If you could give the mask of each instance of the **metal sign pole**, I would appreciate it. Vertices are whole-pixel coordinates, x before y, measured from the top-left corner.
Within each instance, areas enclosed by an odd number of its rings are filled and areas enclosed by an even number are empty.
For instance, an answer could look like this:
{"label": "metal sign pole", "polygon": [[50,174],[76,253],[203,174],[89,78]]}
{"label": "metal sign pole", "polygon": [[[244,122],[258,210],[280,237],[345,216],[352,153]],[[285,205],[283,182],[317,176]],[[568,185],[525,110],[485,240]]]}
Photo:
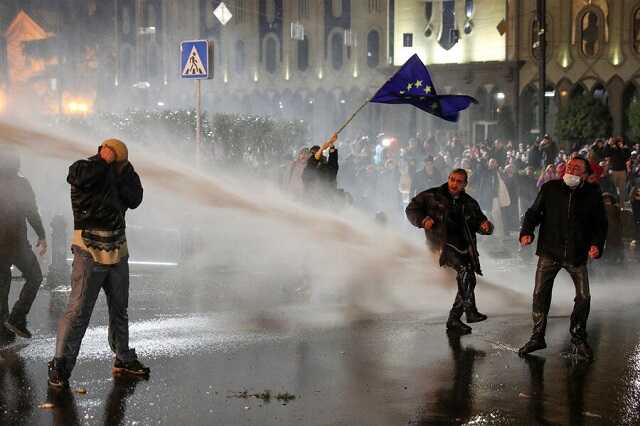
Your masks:
{"label": "metal sign pole", "polygon": [[201,149],[201,80],[197,79],[196,82],[196,144],[196,166],[198,169],[200,165]]}

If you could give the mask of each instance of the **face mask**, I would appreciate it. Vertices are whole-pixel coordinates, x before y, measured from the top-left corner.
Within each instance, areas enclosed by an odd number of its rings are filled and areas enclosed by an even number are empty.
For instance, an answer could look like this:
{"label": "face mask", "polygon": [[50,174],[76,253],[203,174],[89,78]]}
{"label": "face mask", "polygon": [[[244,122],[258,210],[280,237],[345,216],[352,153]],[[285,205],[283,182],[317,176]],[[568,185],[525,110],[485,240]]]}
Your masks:
{"label": "face mask", "polygon": [[580,184],[581,180],[580,176],[576,176],[571,174],[565,173],[563,177],[565,184],[571,188],[577,187]]}

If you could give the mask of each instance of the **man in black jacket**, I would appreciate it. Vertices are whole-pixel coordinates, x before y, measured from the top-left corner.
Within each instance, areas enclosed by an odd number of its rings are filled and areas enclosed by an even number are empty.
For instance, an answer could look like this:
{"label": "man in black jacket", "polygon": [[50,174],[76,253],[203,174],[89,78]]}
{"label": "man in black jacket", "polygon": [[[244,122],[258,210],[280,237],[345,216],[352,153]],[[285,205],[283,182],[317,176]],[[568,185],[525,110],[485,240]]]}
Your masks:
{"label": "man in black jacket", "polygon": [[129,347],[129,331],[127,310],[129,285],[128,248],[125,232],[125,214],[128,209],[136,209],[142,201],[143,191],[139,177],[128,159],[128,150],[124,143],[116,139],[110,139],[103,142],[97,156],[75,162],[69,169],[67,180],[71,187],[71,198],[74,217],[74,233],[72,241],[72,249],[74,256],[71,285],[72,289],[67,309],[59,324],[57,337],[55,357],[49,364],[49,385],[55,387],[66,387],[77,358],[81,344],[100,290],[104,289],[109,310],[109,323],[108,338],[110,346],[115,355],[113,373],[147,376],[150,370],[138,361],[135,350]]}
{"label": "man in black jacket", "polygon": [[570,329],[573,353],[583,358],[592,359],[592,351],[587,342],[586,324],[590,308],[590,296],[587,266],[588,258],[599,258],[602,254],[607,233],[607,220],[601,193],[597,186],[584,181],[590,172],[589,163],[583,157],[574,157],[567,165],[563,180],[552,180],[543,185],[534,203],[525,214],[520,235],[520,243],[524,246],[532,243],[536,226],[540,225],[539,239],[536,253],[539,257],[535,280],[535,287],[533,295],[533,333],[531,338],[519,351],[521,356],[546,347],[545,333],[554,280],[560,269],[565,269],[570,275],[574,283],[576,292],[575,302],[570,322]]}
{"label": "man in black jacket", "polygon": [[[28,180],[19,174],[20,166],[20,158],[18,153],[14,148],[3,146],[0,156],[0,337],[1,343],[11,343],[15,338],[15,334],[27,338],[31,338],[31,333],[28,329],[26,319],[42,282],[43,278],[40,266],[27,238],[27,221],[39,237],[36,246],[39,250],[39,255],[43,256],[47,249],[44,227],[37,207],[34,192]],[[26,280],[19,297],[9,315],[8,301],[11,282],[11,265],[16,265]]]}
{"label": "man in black jacket", "polygon": [[[308,197],[313,201],[325,201],[335,195],[337,188],[337,176],[339,168],[338,155],[338,150],[333,145],[337,140],[337,135],[335,134],[321,147],[316,145],[310,148],[311,155],[302,174],[302,179],[304,186],[304,190]],[[325,149],[329,149],[329,154],[328,158],[323,157],[323,153]]]}
{"label": "man in black jacket", "polygon": [[623,138],[619,137],[615,138],[611,138],[604,152],[604,156],[609,159],[609,168],[612,180],[617,190],[618,196],[620,200],[620,208],[624,209],[626,197],[627,167],[627,162],[631,156],[631,152],[628,147],[625,146]]}
{"label": "man in black jacket", "polygon": [[465,169],[455,169],[450,173],[447,183],[422,192],[412,199],[406,209],[407,218],[415,227],[424,228],[428,244],[433,251],[440,252],[440,266],[446,266],[455,270],[457,274],[458,291],[447,322],[447,330],[466,335],[471,332],[471,328],[460,320],[464,311],[467,322],[471,323],[486,320],[487,316],[478,312],[475,300],[476,273],[482,275],[476,243],[476,233],[490,235],[493,231],[493,226],[482,212],[477,202],[464,191],[468,178]]}

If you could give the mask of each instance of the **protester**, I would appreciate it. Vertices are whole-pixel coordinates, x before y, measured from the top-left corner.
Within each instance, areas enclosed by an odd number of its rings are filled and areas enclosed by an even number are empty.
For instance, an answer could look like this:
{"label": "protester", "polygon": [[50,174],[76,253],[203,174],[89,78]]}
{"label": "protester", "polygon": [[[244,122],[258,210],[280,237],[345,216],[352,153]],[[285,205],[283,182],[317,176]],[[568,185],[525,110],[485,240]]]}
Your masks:
{"label": "protester", "polygon": [[[27,238],[27,223],[33,228],[38,238],[36,245],[39,255],[43,256],[47,250],[45,232],[38,209],[34,192],[29,181],[19,174],[20,168],[20,156],[15,148],[3,146],[0,155],[0,315],[0,344],[12,343],[17,335],[29,339],[33,335],[27,327],[27,316],[33,304],[43,279],[40,266]],[[20,294],[10,313],[8,301],[12,277],[11,272],[11,265],[17,266],[26,280]]]}
{"label": "protester", "polygon": [[86,160],[79,160],[70,167],[67,181],[71,186],[71,199],[74,218],[74,232],[72,242],[72,249],[74,256],[71,279],[71,292],[67,309],[59,324],[56,343],[55,356],[49,363],[49,385],[56,388],[69,386],[68,381],[77,359],[83,337],[88,326],[100,290],[104,289],[108,306],[109,318],[108,341],[115,358],[112,370],[114,374],[129,374],[139,376],[147,376],[151,370],[138,360],[135,350],[129,347],[129,327],[127,310],[129,293],[129,273],[128,258],[129,254],[125,230],[125,214],[127,210],[136,208],[142,203],[143,191],[139,178],[128,158],[128,149],[122,141],[110,138],[101,144],[98,154]]}
{"label": "protester", "polygon": [[476,273],[482,275],[476,243],[476,233],[490,235],[493,231],[493,226],[482,212],[477,202],[464,191],[468,181],[468,177],[464,169],[455,169],[450,174],[447,183],[422,192],[412,199],[406,209],[407,218],[414,226],[424,229],[428,244],[433,251],[440,253],[440,266],[446,266],[455,270],[457,274],[458,291],[447,322],[447,329],[461,334],[469,334],[472,328],[461,321],[461,317],[464,311],[468,324],[486,320],[487,316],[477,311],[475,296]]}
{"label": "protester", "polygon": [[523,355],[546,348],[545,334],[554,280],[560,269],[566,269],[574,282],[576,294],[570,327],[572,352],[580,357],[591,359],[593,354],[588,344],[586,327],[590,306],[590,296],[587,263],[588,258],[599,258],[603,253],[607,232],[607,220],[602,197],[598,187],[585,181],[590,171],[588,161],[578,156],[569,162],[563,180],[552,180],[543,185],[533,205],[525,214],[520,235],[520,243],[524,246],[532,244],[535,228],[540,225],[537,253],[539,258],[535,279],[535,288],[533,294],[533,333],[529,341],[518,352]]}

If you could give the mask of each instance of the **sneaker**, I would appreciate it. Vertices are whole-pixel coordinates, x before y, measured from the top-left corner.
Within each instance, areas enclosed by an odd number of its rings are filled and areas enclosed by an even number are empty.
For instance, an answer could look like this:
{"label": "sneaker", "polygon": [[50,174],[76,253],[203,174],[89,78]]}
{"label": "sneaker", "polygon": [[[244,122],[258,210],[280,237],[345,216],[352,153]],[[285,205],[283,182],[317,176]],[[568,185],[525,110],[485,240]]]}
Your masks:
{"label": "sneaker", "polygon": [[476,310],[470,310],[465,312],[466,318],[466,322],[469,323],[474,323],[484,321],[488,318],[487,315],[480,313]]}
{"label": "sneaker", "polygon": [[49,386],[55,388],[64,389],[69,388],[68,376],[64,370],[60,365],[60,362],[53,359],[48,364],[48,382]]}
{"label": "sneaker", "polygon": [[150,368],[145,366],[137,359],[125,363],[117,358],[116,357],[112,370],[112,374],[116,375],[123,374],[127,374],[139,376],[148,376],[150,373]]}
{"label": "sneaker", "polygon": [[452,319],[450,318],[447,322],[446,327],[448,331],[457,333],[461,335],[470,334],[473,328],[463,323],[460,319]]}
{"label": "sneaker", "polygon": [[547,346],[544,338],[540,339],[534,338],[532,337],[528,342],[519,349],[518,354],[522,356],[538,350],[546,348]]}
{"label": "sneaker", "polygon": [[15,321],[10,318],[4,322],[5,327],[17,335],[24,338],[31,338],[32,336],[31,332],[27,329],[26,325],[26,321]]}
{"label": "sneaker", "polygon": [[593,359],[593,352],[592,350],[586,341],[583,341],[575,343],[573,341],[570,346],[570,350],[571,354],[575,355],[576,357],[586,359],[584,360],[589,360]]}

